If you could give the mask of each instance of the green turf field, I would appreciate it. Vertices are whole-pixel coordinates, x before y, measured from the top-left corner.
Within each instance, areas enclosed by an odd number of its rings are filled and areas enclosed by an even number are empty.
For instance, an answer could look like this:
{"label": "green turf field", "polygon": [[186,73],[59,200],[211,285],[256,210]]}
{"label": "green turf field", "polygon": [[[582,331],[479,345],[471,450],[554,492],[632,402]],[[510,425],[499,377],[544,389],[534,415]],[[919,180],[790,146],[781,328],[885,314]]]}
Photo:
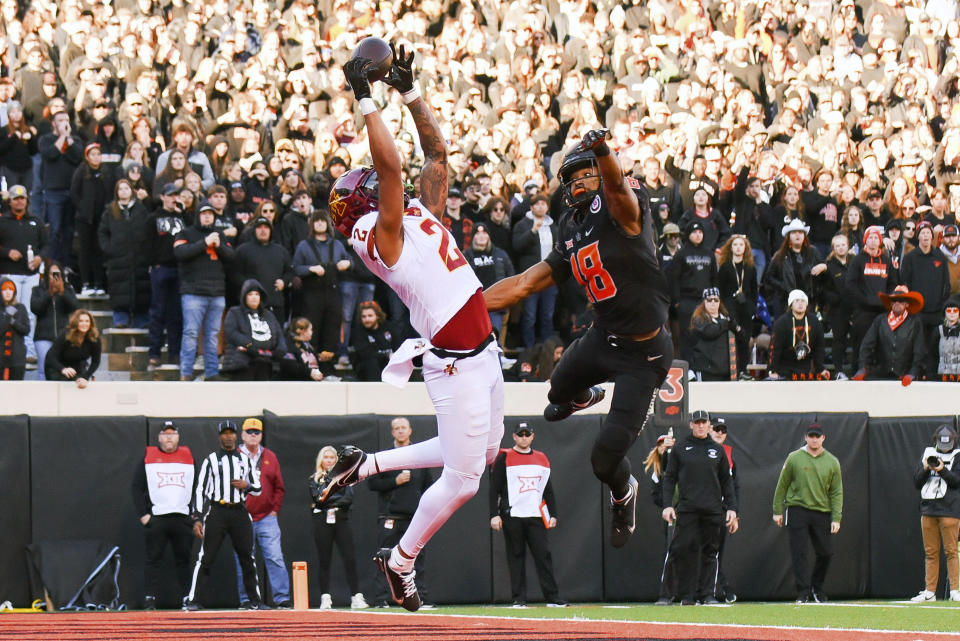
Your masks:
{"label": "green turf field", "polygon": [[718,606],[655,606],[651,604],[576,604],[564,609],[548,608],[541,605],[532,605],[527,609],[514,609],[508,606],[446,606],[438,608],[438,613],[450,614],[542,618],[650,621],[685,623],[696,623],[882,630],[957,632],[960,628],[960,602],[944,602],[913,604],[897,601],[850,601],[824,604],[797,605],[792,603],[740,603]]}

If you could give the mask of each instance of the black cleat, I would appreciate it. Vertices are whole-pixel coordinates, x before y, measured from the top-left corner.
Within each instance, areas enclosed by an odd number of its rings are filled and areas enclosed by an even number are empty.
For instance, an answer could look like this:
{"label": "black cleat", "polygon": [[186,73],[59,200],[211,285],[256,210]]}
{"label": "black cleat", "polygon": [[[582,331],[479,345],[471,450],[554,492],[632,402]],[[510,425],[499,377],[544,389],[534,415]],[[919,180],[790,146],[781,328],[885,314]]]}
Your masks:
{"label": "black cleat", "polygon": [[359,481],[359,467],[366,458],[366,454],[360,449],[353,446],[345,446],[338,453],[338,460],[326,475],[320,490],[320,503],[326,502],[329,496],[337,490],[354,484]]}
{"label": "black cleat", "polygon": [[415,569],[405,573],[398,572],[389,566],[389,561],[391,554],[391,548],[382,548],[374,555],[374,561],[386,577],[393,601],[407,610],[413,612],[421,608],[421,602],[415,582]]}
{"label": "black cleat", "polygon": [[700,603],[702,605],[719,605],[720,601],[711,595],[703,599]]}
{"label": "black cleat", "polygon": [[202,606],[194,601],[191,601],[187,599],[184,599],[182,607],[182,611],[198,611],[202,609]]}
{"label": "black cleat", "polygon": [[610,541],[611,545],[618,548],[625,545],[634,531],[635,527],[635,512],[637,500],[638,486],[637,480],[631,475],[628,481],[628,494],[620,500],[614,500],[612,493],[610,498],[612,515]]}
{"label": "black cleat", "polygon": [[677,602],[671,597],[660,597],[655,603],[654,605],[659,606],[670,606],[675,604]]}
{"label": "black cleat", "polygon": [[544,418],[548,421],[559,421],[566,418],[575,412],[583,410],[602,401],[605,396],[605,390],[599,386],[594,386],[588,389],[590,396],[586,402],[580,403],[572,401],[566,403],[558,404],[551,403],[544,409]]}
{"label": "black cleat", "polygon": [[145,596],[144,603],[144,610],[152,611],[156,609],[156,597],[147,595],[149,596]]}

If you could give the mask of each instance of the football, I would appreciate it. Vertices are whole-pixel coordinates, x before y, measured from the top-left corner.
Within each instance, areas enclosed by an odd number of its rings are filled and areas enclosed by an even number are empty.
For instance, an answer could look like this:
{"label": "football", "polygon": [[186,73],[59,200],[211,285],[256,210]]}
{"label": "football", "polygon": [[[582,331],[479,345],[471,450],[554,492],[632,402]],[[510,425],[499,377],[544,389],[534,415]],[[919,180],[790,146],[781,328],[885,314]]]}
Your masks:
{"label": "football", "polygon": [[392,64],[393,54],[389,44],[384,39],[373,37],[367,37],[359,42],[353,54],[353,58],[361,57],[370,60],[373,64],[368,76],[370,82],[381,80],[388,74]]}

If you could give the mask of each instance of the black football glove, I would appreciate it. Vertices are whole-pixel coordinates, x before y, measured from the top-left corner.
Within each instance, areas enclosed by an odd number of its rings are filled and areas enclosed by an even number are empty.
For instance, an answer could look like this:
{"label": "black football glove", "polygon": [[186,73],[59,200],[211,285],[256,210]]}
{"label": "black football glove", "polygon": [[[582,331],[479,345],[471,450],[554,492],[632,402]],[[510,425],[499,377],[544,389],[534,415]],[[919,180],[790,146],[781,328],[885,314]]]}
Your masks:
{"label": "black football glove", "polygon": [[576,149],[578,151],[595,150],[602,145],[605,145],[611,131],[605,127],[600,129],[592,130],[585,134]]}
{"label": "black football glove", "polygon": [[343,65],[343,70],[347,81],[354,93],[356,100],[371,97],[371,90],[369,81],[367,75],[373,63],[369,59],[357,57],[359,58],[352,58]]}
{"label": "black football glove", "polygon": [[393,53],[393,61],[389,72],[383,80],[383,82],[395,88],[401,93],[407,93],[413,90],[414,86],[413,63],[415,54],[412,50],[407,56],[404,45],[400,45],[399,53],[392,42],[390,46]]}

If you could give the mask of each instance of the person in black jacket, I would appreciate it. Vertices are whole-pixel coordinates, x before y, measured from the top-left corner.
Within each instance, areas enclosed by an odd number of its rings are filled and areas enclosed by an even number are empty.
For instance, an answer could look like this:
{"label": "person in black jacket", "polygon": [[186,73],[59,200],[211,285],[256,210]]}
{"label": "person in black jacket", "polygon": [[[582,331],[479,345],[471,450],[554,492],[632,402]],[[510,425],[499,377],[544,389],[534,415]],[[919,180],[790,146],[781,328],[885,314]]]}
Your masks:
{"label": "person in black jacket", "polygon": [[310,217],[311,236],[298,244],[293,259],[293,271],[301,280],[301,314],[310,320],[314,327],[313,346],[318,351],[322,364],[321,370],[326,376],[333,373],[331,361],[338,351],[342,320],[342,302],[339,289],[339,275],[352,267],[352,262],[349,253],[340,241],[330,236],[330,221],[327,212],[318,209]]}
{"label": "person in black jacket", "polygon": [[800,219],[795,219],[781,228],[783,242],[772,258],[765,272],[763,283],[763,292],[772,317],[775,318],[786,311],[788,306],[787,299],[789,293],[796,289],[804,291],[810,299],[816,300],[815,277],[827,270],[818,251],[811,246],[808,240],[809,228]]}
{"label": "person in black jacket", "polygon": [[311,342],[313,327],[309,320],[303,317],[297,317],[290,321],[287,339],[287,346],[289,351],[280,362],[280,372],[282,380],[321,381],[325,378],[319,367],[319,360]]}
{"label": "person in black jacket", "polygon": [[960,469],[956,469],[960,458],[960,451],[957,447],[958,434],[949,423],[938,427],[933,435],[933,446],[925,448],[914,475],[914,486],[920,493],[921,530],[925,555],[925,589],[910,600],[914,602],[935,601],[940,574],[940,549],[942,544],[947,563],[950,601],[960,601],[960,565],[958,561],[958,532],[960,528]]}
{"label": "person in black jacket", "polygon": [[225,347],[221,372],[229,374],[232,381],[260,381],[273,379],[273,362],[282,359],[287,352],[286,344],[281,324],[265,304],[266,296],[264,289],[256,279],[248,279],[243,284],[240,297],[241,303],[228,311],[223,323]]}
{"label": "person in black jacket", "polygon": [[704,290],[717,285],[717,266],[713,251],[703,245],[703,225],[699,222],[692,222],[686,231],[689,240],[681,248],[669,264],[667,276],[670,288],[672,310],[676,317],[680,330],[679,338],[680,358],[688,361],[692,358],[693,341],[690,331],[690,322],[694,311],[701,302]]}
{"label": "person in black jacket", "polygon": [[663,484],[663,497],[673,496],[676,488],[679,492],[678,505],[663,507],[662,518],[669,523],[676,523],[676,534],[670,546],[670,554],[676,558],[679,589],[683,605],[704,604],[718,604],[715,594],[718,553],[722,529],[725,524],[731,534],[738,530],[738,507],[727,457],[721,446],[709,438],[711,424],[710,415],[704,410],[691,413],[690,427],[692,433],[674,447],[668,462]]}
{"label": "person in black jacket", "polygon": [[72,133],[69,115],[66,111],[60,111],[52,117],[52,132],[39,137],[38,147],[41,157],[41,174],[43,178],[43,209],[49,229],[51,244],[50,257],[63,262],[67,261],[70,257],[74,231],[75,211],[70,195],[71,179],[76,169],[83,161],[83,140]]}
{"label": "person in black jacket", "polygon": [[829,379],[829,373],[824,367],[824,335],[822,327],[816,315],[808,312],[809,305],[808,296],[801,290],[797,289],[790,292],[788,299],[788,311],[774,322],[770,347],[768,375],[770,379],[804,380]]}
{"label": "person in black jacket", "polygon": [[924,305],[923,295],[908,290],[907,286],[899,285],[890,294],[882,293],[878,296],[889,312],[878,314],[864,337],[859,356],[859,369],[853,380],[900,380],[903,386],[907,386],[922,374],[924,369],[925,346],[923,340],[923,329],[918,315]]}
{"label": "person in black jacket", "polygon": [[923,222],[918,225],[916,234],[917,242],[917,249],[906,254],[900,266],[900,276],[902,284],[906,285],[910,291],[916,291],[923,296],[924,306],[919,315],[924,331],[924,345],[928,344],[942,319],[944,306],[950,295],[951,286],[949,272],[945,257],[934,245],[934,231],[931,223]]}
{"label": "person in black jacket", "polygon": [[851,320],[850,339],[854,354],[854,363],[860,363],[859,353],[864,336],[878,314],[885,311],[878,295],[890,291],[899,283],[897,274],[890,255],[883,246],[883,229],[877,226],[870,226],[864,233],[863,251],[851,259],[846,275],[846,290],[856,309]]}
{"label": "person in black jacket", "polygon": [[678,224],[681,228],[690,229],[690,225],[695,222],[702,226],[704,237],[702,243],[704,247],[712,251],[726,242],[730,234],[730,228],[727,220],[718,207],[714,207],[713,199],[704,188],[697,188],[693,194],[693,206],[680,217]]}
{"label": "person in black jacket", "polygon": [[183,320],[183,331],[180,356],[181,380],[192,380],[201,326],[204,334],[204,377],[211,380],[218,375],[219,369],[217,360],[218,340],[225,303],[225,283],[226,277],[224,262],[232,260],[234,251],[225,238],[224,233],[215,228],[215,215],[212,207],[204,204],[198,212],[194,226],[186,228],[177,235],[174,242],[174,254],[178,262]]}
{"label": "person in black jacket", "polygon": [[17,286],[12,280],[5,278],[0,281],[0,305],[2,309],[0,313],[0,380],[23,380],[26,369],[26,352],[25,337],[30,333],[30,322],[26,307],[17,300]]}
{"label": "person in black jacket", "polygon": [[[537,194],[530,200],[530,210],[513,227],[512,244],[516,257],[518,272],[522,272],[545,259],[549,255],[558,234],[557,225],[548,212],[550,200],[543,194]],[[557,294],[556,284],[528,296],[523,301],[523,315],[521,321],[522,338],[524,347],[529,348],[538,342],[542,342],[554,333],[553,318]]]}
{"label": "person in black jacket", "polygon": [[731,320],[721,300],[719,288],[706,288],[703,293],[703,300],[693,313],[690,326],[690,335],[694,341],[690,366],[699,381],[727,381],[736,379],[736,360],[731,361],[731,339],[736,333],[738,328]]}
{"label": "person in black jacket", "polygon": [[758,254],[753,250],[750,240],[741,234],[734,234],[722,247],[718,262],[718,285],[721,301],[736,329],[737,357],[738,371],[745,371],[749,353],[749,341],[752,334],[753,320],[758,300],[758,272],[755,266],[755,258]]}
{"label": "person in black jacket", "polygon": [[261,283],[266,283],[264,306],[272,311],[278,320],[286,320],[285,292],[293,280],[293,272],[291,262],[291,254],[282,246],[272,240],[273,227],[267,218],[258,218],[253,221],[255,239],[241,245],[235,252],[234,272],[244,280],[254,279]]}
{"label": "person in black jacket", "polygon": [[350,509],[353,502],[354,491],[352,487],[347,487],[336,490],[324,501],[320,501],[320,485],[326,474],[337,461],[337,450],[332,446],[328,445],[321,448],[317,456],[315,473],[309,477],[309,487],[312,500],[312,511],[313,535],[319,559],[317,577],[321,595],[320,609],[329,609],[333,606],[330,591],[330,569],[334,543],[337,547],[343,563],[348,585],[352,595],[350,608],[361,609],[368,607],[363,594],[360,592],[356,561],[354,540],[350,520]]}
{"label": "person in black jacket", "polygon": [[731,230],[733,234],[742,234],[749,242],[753,259],[751,263],[756,265],[756,276],[761,279],[768,260],[772,253],[771,236],[777,222],[770,204],[763,201],[761,194],[761,181],[759,177],[749,177],[750,167],[745,165],[738,176],[733,198],[731,217]]}
{"label": "person in black jacket", "polygon": [[105,258],[108,288],[113,315],[114,326],[120,328],[130,326],[142,328],[147,327],[151,296],[151,288],[149,272],[150,256],[144,250],[148,235],[148,212],[142,203],[135,198],[131,184],[125,178],[116,182],[114,190],[114,199],[107,207],[99,225],[99,242]]}
{"label": "person in black jacket", "polygon": [[[385,472],[367,478],[370,490],[378,493],[378,549],[389,548],[396,544],[407,530],[422,495],[436,479],[429,468],[419,469]],[[403,417],[396,417],[391,422],[391,431],[395,448],[410,446],[412,430],[409,420]],[[426,595],[424,560],[424,555],[421,551],[415,562],[416,586],[423,602],[427,604]],[[381,573],[377,573],[375,581],[374,604],[378,607],[386,607],[389,593],[385,579]]]}
{"label": "person in black jacket", "polygon": [[182,332],[182,316],[179,272],[173,247],[176,236],[187,227],[177,198],[178,188],[171,183],[162,188],[160,198],[162,205],[148,216],[146,227],[147,236],[145,250],[150,265],[151,299],[149,315],[149,366],[154,367],[160,366],[163,344],[167,345],[170,363],[179,362]]}
{"label": "person in black jacket", "polygon": [[24,117],[24,111],[20,103],[14,100],[9,100],[6,105],[8,121],[8,126],[0,128],[0,174],[6,178],[8,185],[23,184],[29,192],[33,181],[33,157],[37,152],[37,132],[35,128],[29,125]]}
{"label": "person in black jacket", "polygon": [[371,382],[380,381],[382,371],[389,361],[394,345],[394,339],[392,333],[386,325],[386,315],[375,301],[365,301],[359,305],[358,310],[360,325],[352,335],[351,342],[351,362],[357,380]]}
{"label": "person in black jacket", "polygon": [[847,349],[850,333],[850,322],[853,317],[854,303],[847,289],[847,267],[849,266],[850,246],[846,236],[838,233],[831,243],[833,250],[827,258],[827,271],[821,273],[818,279],[822,308],[833,335],[833,339],[829,345],[836,377],[841,380],[849,376],[854,371],[846,366]]}
{"label": "person in black jacket", "polygon": [[100,145],[91,142],[84,150],[84,163],[77,167],[71,182],[71,197],[76,213],[76,234],[79,241],[78,259],[83,287],[81,295],[105,294],[107,281],[104,266],[104,258],[98,238],[98,232],[104,210],[114,191],[113,180],[110,173],[105,171],[102,165]]}
{"label": "person in black jacket", "polygon": [[280,222],[277,241],[282,244],[292,256],[300,242],[310,237],[312,228],[311,217],[314,212],[311,195],[306,189],[298,191],[294,194],[290,209],[285,212]]}
{"label": "person in black jacket", "polygon": [[824,168],[817,172],[814,178],[815,189],[808,192],[803,192],[802,197],[804,203],[805,221],[810,225],[810,242],[820,255],[825,255],[830,246],[831,239],[839,229],[841,221],[839,209],[836,201],[831,192],[834,184],[834,175],[829,169]]}
{"label": "person in black jacket", "polygon": [[85,388],[98,368],[101,360],[101,343],[95,321],[88,310],[80,308],[71,314],[66,330],[58,335],[47,354],[44,363],[46,380],[74,381],[80,389]]}
{"label": "person in black jacket", "polygon": [[45,380],[45,371],[43,365],[46,355],[57,336],[65,330],[70,316],[79,306],[76,294],[71,286],[63,276],[62,266],[57,261],[48,261],[44,277],[32,291],[30,302],[30,307],[36,318],[36,326],[33,337],[37,352],[39,380]]}
{"label": "person in black jacket", "polygon": [[[484,289],[504,278],[514,275],[515,271],[509,256],[503,248],[498,247],[493,243],[489,232],[490,228],[489,224],[485,222],[478,222],[474,228],[471,244],[471,248],[464,252],[465,257],[480,281]],[[500,336],[505,312],[501,311],[493,311],[489,313],[493,328]]]}

